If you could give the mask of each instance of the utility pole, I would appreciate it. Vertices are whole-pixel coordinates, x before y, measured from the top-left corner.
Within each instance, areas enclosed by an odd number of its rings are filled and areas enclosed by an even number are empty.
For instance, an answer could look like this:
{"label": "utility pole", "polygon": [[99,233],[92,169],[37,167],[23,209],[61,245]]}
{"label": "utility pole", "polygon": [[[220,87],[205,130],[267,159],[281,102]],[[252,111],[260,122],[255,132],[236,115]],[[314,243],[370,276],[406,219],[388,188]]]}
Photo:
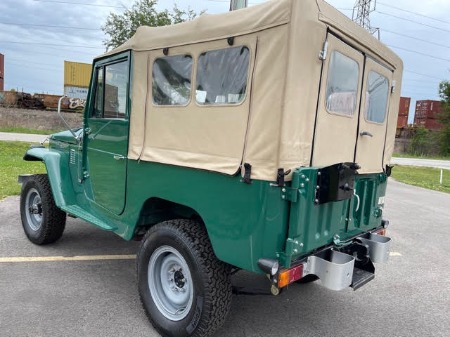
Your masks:
{"label": "utility pole", "polygon": [[352,20],[367,30],[372,34],[377,33],[378,39],[380,39],[380,29],[371,26],[370,21],[370,13],[376,10],[376,0],[357,0],[354,6],[352,16]]}
{"label": "utility pole", "polygon": [[246,8],[248,4],[248,0],[230,0],[230,11],[237,10],[242,8]]}

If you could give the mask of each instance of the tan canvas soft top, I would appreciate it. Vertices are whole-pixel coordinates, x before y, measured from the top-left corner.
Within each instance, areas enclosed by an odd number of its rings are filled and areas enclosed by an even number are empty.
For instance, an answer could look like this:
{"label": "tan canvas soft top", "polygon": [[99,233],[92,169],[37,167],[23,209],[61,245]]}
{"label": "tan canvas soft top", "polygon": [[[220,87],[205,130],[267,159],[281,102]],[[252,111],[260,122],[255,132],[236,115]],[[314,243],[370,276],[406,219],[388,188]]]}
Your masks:
{"label": "tan canvas soft top", "polygon": [[290,19],[290,14],[291,0],[285,1],[286,0],[278,1],[274,0],[260,5],[247,8],[236,11],[219,14],[203,14],[194,20],[168,26],[156,27],[140,26],[133,37],[117,48],[106,54],[110,54],[125,50],[144,51],[184,45],[189,45],[209,41],[227,38],[231,36],[241,36],[288,23]]}
{"label": "tan canvas soft top", "polygon": [[[318,57],[330,32],[334,32],[366,54],[379,60],[392,69],[399,89],[401,81],[402,62],[394,53],[367,32],[322,0],[273,0],[266,3],[237,11],[214,15],[203,15],[192,21],[165,27],[140,27],[132,39],[101,57],[128,50],[132,50],[132,104],[130,124],[129,158],[214,171],[230,175],[237,173],[244,162],[252,166],[252,179],[275,180],[278,168],[291,169],[310,164],[322,62]],[[189,54],[194,60],[192,88],[195,88],[196,66],[199,55],[209,50],[230,48],[227,41],[228,37],[234,37],[233,46],[246,46],[250,51],[250,60],[246,98],[241,104],[203,106],[196,102],[194,89],[188,106],[155,106],[152,102],[152,69],[155,59],[164,57],[163,48],[169,48],[169,55]],[[390,121],[386,144],[393,143],[395,132],[395,122]],[[385,150],[385,164],[389,163],[392,152],[392,146]],[[400,89],[390,100],[391,107],[398,104]],[[389,118],[396,118],[396,113],[392,113]]]}

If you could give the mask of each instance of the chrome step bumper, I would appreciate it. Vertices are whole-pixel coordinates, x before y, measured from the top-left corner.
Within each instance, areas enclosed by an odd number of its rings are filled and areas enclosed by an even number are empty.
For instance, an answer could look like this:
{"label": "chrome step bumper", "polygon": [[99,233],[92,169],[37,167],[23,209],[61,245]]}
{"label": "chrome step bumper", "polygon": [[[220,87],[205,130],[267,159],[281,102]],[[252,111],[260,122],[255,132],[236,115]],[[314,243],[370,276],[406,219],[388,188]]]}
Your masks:
{"label": "chrome step bumper", "polygon": [[[372,263],[387,262],[389,255],[391,239],[386,237],[371,233],[365,235],[356,239],[361,247],[366,247],[370,259],[364,260],[364,256],[360,256],[358,251],[352,249],[352,247],[339,251],[334,248],[328,249],[314,255],[308,257],[306,262],[303,267],[303,277],[310,274],[315,275],[320,279],[322,285],[327,288],[333,290],[342,290],[350,286],[356,290],[374,278],[374,268]],[[348,251],[355,251],[349,255]]]}

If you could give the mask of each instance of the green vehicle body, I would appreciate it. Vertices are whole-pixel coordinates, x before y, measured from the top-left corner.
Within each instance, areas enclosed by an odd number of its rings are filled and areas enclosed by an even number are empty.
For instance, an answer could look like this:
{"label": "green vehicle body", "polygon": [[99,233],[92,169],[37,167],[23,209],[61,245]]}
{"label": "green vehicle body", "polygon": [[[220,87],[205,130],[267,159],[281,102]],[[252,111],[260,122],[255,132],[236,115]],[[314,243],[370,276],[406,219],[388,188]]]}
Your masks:
{"label": "green vehicle body", "polygon": [[[282,0],[243,12],[251,22],[262,16],[264,20],[248,29],[237,14],[223,15],[223,23],[233,18],[235,36],[223,38],[220,25],[210,32],[214,18],[200,18],[201,38],[191,33],[189,44],[182,39],[186,37],[183,26],[167,27],[170,47],[161,46],[165,41],[142,30],[140,37],[94,60],[92,77],[82,127],[50,135],[48,148],[34,147],[27,151],[24,160],[41,161],[45,164],[55,204],[61,210],[129,240],[140,238],[152,227],[167,220],[190,219],[203,223],[216,258],[235,268],[258,273],[271,274],[261,265],[265,261],[277,265],[276,272],[268,277],[277,288],[277,271],[290,270],[302,263],[312,266],[315,260],[310,258],[327,251],[343,249],[349,256],[360,254],[361,238],[370,240],[372,233],[383,233],[388,222],[383,220],[384,197],[390,168],[389,163],[392,147],[399,94],[395,89],[396,81],[401,82],[402,63],[395,54],[322,1],[301,1]],[[155,99],[156,78],[152,69],[160,58],[168,63],[173,54],[190,61],[192,69],[197,69],[206,50],[233,54],[237,49],[245,58],[244,91],[229,91],[212,101],[199,100],[190,85],[198,80],[193,70],[189,76],[189,98],[182,104],[159,104]],[[196,155],[203,157],[184,166],[177,156],[159,161],[144,151],[162,145],[146,144],[147,114],[155,113],[169,121],[169,112],[190,111],[195,119],[202,113],[220,117],[232,131],[234,121],[240,122],[233,151],[228,151],[224,134],[218,142],[219,152],[216,157],[203,148]],[[108,66],[125,64],[121,95],[123,114],[118,118],[104,117],[108,84],[101,82]],[[339,61],[346,66],[335,73],[355,69],[355,88],[328,94],[328,80],[333,85],[333,64]],[[371,78],[380,79],[385,88],[381,120],[367,116]],[[96,118],[98,83],[101,87],[103,116]],[[278,179],[262,179],[258,177],[275,177],[278,163],[297,165],[278,169]],[[180,139],[168,138],[168,144],[193,137],[190,129]],[[144,138],[140,156],[136,155],[136,137]],[[379,248],[373,239],[374,250],[388,256],[388,247]],[[240,165],[233,175],[229,157]],[[216,167],[205,164],[211,158],[219,158]],[[245,159],[252,158],[256,176],[251,176],[251,166]],[[262,142],[256,135],[259,131],[269,134]],[[348,102],[353,106],[352,111],[339,109]],[[188,159],[192,149],[181,147]],[[296,60],[297,56],[309,65],[305,68]],[[221,102],[227,98],[230,104],[205,104]],[[291,282],[305,276],[297,273]],[[332,257],[323,259],[336,266]],[[213,133],[221,131],[217,121]],[[137,65],[147,68],[141,74]],[[380,96],[373,88],[374,100]],[[283,95],[284,100],[271,99]],[[358,161],[363,167],[359,175]],[[296,107],[296,97],[302,108]],[[230,111],[230,118],[222,111]],[[247,152],[251,140],[253,148]],[[352,264],[353,260],[340,265]],[[192,29],[197,32],[194,21]]]}
{"label": "green vehicle body", "polygon": [[[126,160],[121,162],[126,168],[126,173],[118,183],[108,182],[108,191],[100,203],[93,200],[92,183],[88,175],[89,170],[103,169],[102,161],[90,163],[89,169],[83,164],[90,149],[76,144],[70,132],[66,131],[50,136],[49,148],[33,148],[27,152],[25,160],[41,160],[45,163],[57,206],[66,212],[107,230],[112,231],[129,241],[141,233],[144,228],[168,219],[198,217],[205,223],[215,254],[219,259],[239,268],[255,272],[262,272],[256,263],[262,258],[281,259],[283,267],[290,267],[292,261],[333,243],[337,235],[343,241],[382,226],[382,205],[378,201],[385,196],[387,177],[385,173],[356,176],[355,191],[361,196],[361,203],[357,210],[356,199],[351,199],[316,205],[314,201],[318,168],[311,167],[294,170],[292,182],[286,182],[285,192],[272,182],[252,180],[252,184],[244,184],[240,176],[231,176],[199,170],[154,163]],[[113,198],[122,194],[124,207],[120,211],[122,201]],[[119,173],[112,170],[108,174],[119,177]],[[105,135],[115,138],[115,131]],[[124,172],[123,167],[118,167],[118,172]],[[126,181],[125,191],[121,183]],[[119,142],[119,147],[125,146]]]}
{"label": "green vehicle body", "polygon": [[242,270],[266,275],[272,295],[294,282],[306,283],[317,279],[330,290],[357,289],[374,278],[375,264],[389,259],[390,238],[384,236],[389,221],[383,219],[383,210],[394,140],[403,65],[398,56],[323,0],[277,0],[231,13],[201,16],[196,20],[166,27],[141,27],[132,38],[117,48],[95,59],[82,127],[50,135],[48,148],[40,146],[30,148],[23,159],[44,162],[48,175],[22,176],[21,217],[25,233],[34,244],[54,243],[64,232],[66,215],[79,218],[128,240],[142,240],[136,259],[139,295],[152,325],[164,336],[209,336],[222,325],[231,306],[232,273]]}

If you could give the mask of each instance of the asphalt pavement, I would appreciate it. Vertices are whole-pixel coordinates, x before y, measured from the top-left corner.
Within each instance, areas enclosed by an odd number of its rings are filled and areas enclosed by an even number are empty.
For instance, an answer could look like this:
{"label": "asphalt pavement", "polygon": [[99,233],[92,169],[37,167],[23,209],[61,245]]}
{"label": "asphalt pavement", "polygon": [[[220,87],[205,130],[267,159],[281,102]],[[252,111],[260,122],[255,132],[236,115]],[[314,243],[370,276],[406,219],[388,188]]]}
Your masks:
{"label": "asphalt pavement", "polygon": [[[293,285],[277,297],[266,295],[234,295],[231,313],[225,325],[216,335],[220,337],[265,336],[295,337],[300,336],[331,336],[335,337],[386,336],[450,336],[450,323],[448,312],[450,305],[450,252],[449,248],[450,234],[450,195],[389,181],[384,217],[392,221],[388,233],[393,239],[390,260],[385,264],[377,264],[376,279],[356,291],[348,290],[336,292],[321,287],[319,282],[303,285]],[[35,337],[108,336],[158,336],[149,323],[140,305],[136,285],[134,254],[138,248],[139,242],[126,242],[112,233],[103,231],[77,219],[68,218],[67,230],[57,243],[46,246],[34,246],[25,238],[20,222],[18,197],[10,197],[0,202],[0,336],[17,337],[31,336]],[[238,273],[232,283],[260,290],[267,286],[265,278],[247,273]]]}
{"label": "asphalt pavement", "polygon": [[408,158],[403,158],[393,157],[391,160],[391,164],[401,165],[406,166],[414,166],[427,167],[440,168],[450,170],[450,160],[434,160],[430,159]]}

